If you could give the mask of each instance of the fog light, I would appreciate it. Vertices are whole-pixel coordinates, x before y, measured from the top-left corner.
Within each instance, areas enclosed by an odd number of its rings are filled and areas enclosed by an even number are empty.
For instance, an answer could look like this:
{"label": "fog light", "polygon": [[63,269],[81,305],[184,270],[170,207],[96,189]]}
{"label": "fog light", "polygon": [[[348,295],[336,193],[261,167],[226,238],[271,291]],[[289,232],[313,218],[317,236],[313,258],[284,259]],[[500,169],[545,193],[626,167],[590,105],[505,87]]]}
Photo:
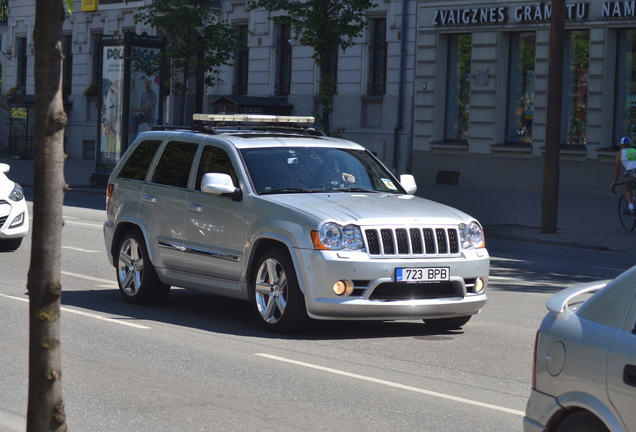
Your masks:
{"label": "fog light", "polygon": [[485,279],[482,277],[478,277],[480,278],[476,278],[474,286],[475,288],[475,292],[477,293],[482,293],[485,287]]}
{"label": "fog light", "polygon": [[334,284],[332,288],[334,293],[339,296],[341,296],[346,295],[346,296],[350,295],[353,291],[354,286],[352,282],[348,280],[340,280],[335,283]]}
{"label": "fog light", "polygon": [[15,228],[20,226],[24,223],[25,217],[25,216],[24,212],[23,212],[13,220],[9,228]]}

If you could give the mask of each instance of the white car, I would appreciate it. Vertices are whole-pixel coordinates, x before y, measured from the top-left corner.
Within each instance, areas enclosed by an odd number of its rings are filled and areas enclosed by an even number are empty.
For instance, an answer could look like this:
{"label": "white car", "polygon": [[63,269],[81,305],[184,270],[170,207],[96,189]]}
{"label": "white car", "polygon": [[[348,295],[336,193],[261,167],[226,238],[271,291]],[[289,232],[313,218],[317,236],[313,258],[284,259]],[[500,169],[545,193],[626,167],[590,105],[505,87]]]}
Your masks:
{"label": "white car", "polygon": [[29,231],[29,220],[27,204],[22,187],[8,178],[6,174],[10,171],[10,166],[4,163],[0,163],[0,251],[7,251],[16,250],[21,244],[24,237],[26,237]]}
{"label": "white car", "polygon": [[[547,303],[548,313],[538,330],[535,347],[535,360],[532,389],[523,423],[525,432],[636,432],[636,266],[632,268],[613,280],[594,282],[566,289],[552,297]],[[581,298],[594,292],[593,296],[582,302]]]}

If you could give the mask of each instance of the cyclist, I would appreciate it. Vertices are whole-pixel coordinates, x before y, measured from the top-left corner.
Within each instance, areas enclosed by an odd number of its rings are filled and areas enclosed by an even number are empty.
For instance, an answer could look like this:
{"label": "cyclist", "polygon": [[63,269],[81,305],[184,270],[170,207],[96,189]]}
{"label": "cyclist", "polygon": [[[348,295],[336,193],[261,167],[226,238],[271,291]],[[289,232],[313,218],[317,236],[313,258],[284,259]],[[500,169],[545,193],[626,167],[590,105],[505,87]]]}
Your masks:
{"label": "cyclist", "polygon": [[612,192],[617,184],[617,183],[622,167],[624,172],[624,185],[625,183],[624,194],[629,206],[628,214],[634,214],[634,207],[632,189],[636,184],[636,149],[631,147],[631,139],[628,137],[622,137],[619,141],[621,150],[616,153],[614,167],[614,179],[610,186]]}

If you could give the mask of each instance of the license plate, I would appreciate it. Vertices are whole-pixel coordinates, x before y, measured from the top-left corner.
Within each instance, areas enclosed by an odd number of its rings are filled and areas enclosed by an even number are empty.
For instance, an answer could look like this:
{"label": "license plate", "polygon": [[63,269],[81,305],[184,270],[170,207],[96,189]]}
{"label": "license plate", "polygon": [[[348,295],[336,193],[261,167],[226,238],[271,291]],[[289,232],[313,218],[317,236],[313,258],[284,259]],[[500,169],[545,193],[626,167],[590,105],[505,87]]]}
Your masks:
{"label": "license plate", "polygon": [[450,267],[433,267],[431,268],[396,268],[396,281],[398,282],[445,281],[450,280]]}

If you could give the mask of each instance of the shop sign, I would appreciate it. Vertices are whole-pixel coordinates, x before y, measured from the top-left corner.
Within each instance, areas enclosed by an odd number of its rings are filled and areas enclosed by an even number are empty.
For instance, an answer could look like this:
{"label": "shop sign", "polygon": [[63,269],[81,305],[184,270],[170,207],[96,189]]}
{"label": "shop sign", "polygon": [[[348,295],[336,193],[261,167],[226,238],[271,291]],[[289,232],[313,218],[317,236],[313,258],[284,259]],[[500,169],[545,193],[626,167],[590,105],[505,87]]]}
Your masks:
{"label": "shop sign", "polygon": [[144,0],[98,0],[98,10],[108,10],[128,8],[136,8],[140,7],[144,5]]}
{"label": "shop sign", "polygon": [[[438,26],[477,25],[482,24],[521,23],[546,22],[550,20],[551,12],[551,4],[540,3],[533,5],[521,5],[509,10],[509,7],[501,7],[435,10],[433,13],[433,25]],[[566,20],[582,20],[588,18],[590,5],[589,3],[568,3],[566,6]],[[617,8],[629,9],[623,3],[632,3],[632,13],[633,11],[633,5],[636,1],[625,1],[623,2],[606,2],[603,6],[604,12],[608,3],[618,3],[622,4]],[[610,9],[609,4],[606,8]]]}
{"label": "shop sign", "polygon": [[616,1],[612,2],[604,2],[602,9],[602,17],[605,18],[633,17],[636,16],[636,1]]}

